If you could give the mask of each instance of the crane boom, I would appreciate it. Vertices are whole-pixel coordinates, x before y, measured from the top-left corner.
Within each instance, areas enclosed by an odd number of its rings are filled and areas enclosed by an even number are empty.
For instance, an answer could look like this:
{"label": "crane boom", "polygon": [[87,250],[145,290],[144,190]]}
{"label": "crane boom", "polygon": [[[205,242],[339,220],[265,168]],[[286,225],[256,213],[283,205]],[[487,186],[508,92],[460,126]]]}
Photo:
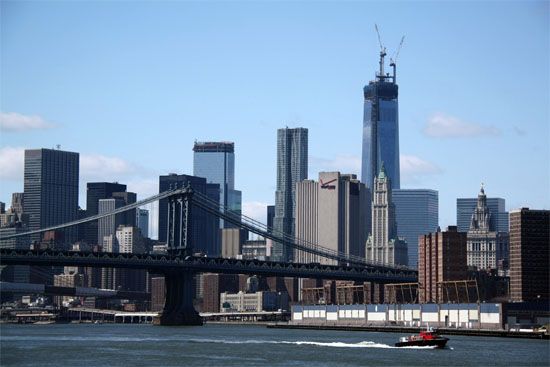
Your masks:
{"label": "crane boom", "polygon": [[377,24],[375,22],[375,29],[377,33],[379,43],[381,51],[385,50],[384,49],[383,44],[382,46],[381,38]]}
{"label": "crane boom", "polygon": [[401,39],[400,43],[396,51],[392,57],[390,59],[392,63],[396,63],[398,57],[403,44],[404,43],[405,35],[403,35]]}

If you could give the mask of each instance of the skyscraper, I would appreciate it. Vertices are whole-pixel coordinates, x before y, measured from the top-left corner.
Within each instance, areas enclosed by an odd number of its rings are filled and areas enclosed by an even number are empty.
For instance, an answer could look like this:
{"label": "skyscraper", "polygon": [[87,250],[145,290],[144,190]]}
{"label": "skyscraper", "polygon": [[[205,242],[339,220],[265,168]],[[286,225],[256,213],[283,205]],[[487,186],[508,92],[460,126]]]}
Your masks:
{"label": "skyscraper", "polygon": [[[34,149],[25,151],[24,176],[24,193],[23,212],[29,216],[28,230],[35,230],[75,220],[78,218],[79,153],[50,149]],[[76,240],[76,227],[63,229],[63,241],[67,244]],[[41,234],[30,236],[33,241],[41,239]]]}
{"label": "skyscraper", "polygon": [[[99,200],[112,198],[112,194],[115,192],[126,192],[127,186],[123,184],[106,182],[89,182],[87,185],[86,215],[89,216],[98,215]],[[101,244],[103,240],[102,238],[98,238],[98,221],[93,221],[86,224],[85,235],[86,242],[90,244]]]}
{"label": "skyscraper", "polygon": [[550,261],[550,210],[531,210],[527,208],[522,208],[510,212],[510,296],[512,300],[522,302],[528,301],[549,300],[550,294],[548,282],[550,274],[548,265]]}
{"label": "skyscraper", "polygon": [[497,232],[494,227],[490,225],[492,214],[487,205],[487,199],[482,185],[478,198],[477,205],[472,215],[469,229],[467,233],[467,265],[476,267],[479,270],[497,269],[497,262],[500,260],[508,261],[508,232]]}
{"label": "skyscraper", "polygon": [[137,209],[136,212],[136,226],[140,229],[142,237],[147,238],[149,237],[149,230],[148,232],[149,224],[149,211],[145,209]]}
{"label": "skyscraper", "polygon": [[390,265],[408,265],[407,252],[407,245],[405,241],[397,236],[397,232],[395,218],[395,208],[392,199],[391,181],[386,174],[384,164],[382,164],[380,172],[374,181],[372,196],[372,220],[371,233],[368,238],[366,244],[366,257],[367,261],[375,262]]}
{"label": "skyscraper", "polygon": [[[505,210],[505,199],[501,198],[487,198],[486,203],[491,215],[489,224],[492,229],[498,232],[508,232],[508,214]],[[457,218],[457,228],[459,232],[465,232],[469,231],[471,219],[478,202],[478,198],[457,198],[457,210],[456,214]]]}
{"label": "skyscraper", "polygon": [[[312,180],[305,180],[296,184],[296,237],[312,244],[319,245],[344,254],[364,258],[365,254],[364,244],[367,239],[370,213],[368,212],[370,195],[365,185],[358,180],[355,175],[343,174],[336,172],[319,172],[319,183]],[[318,262],[332,265],[335,261],[324,258],[299,250],[294,251],[294,261],[301,263]]]}
{"label": "skyscraper", "polygon": [[[209,256],[214,257],[218,257],[221,253],[219,223],[218,218],[194,206],[191,211],[193,226],[192,236],[194,243],[194,251],[198,252],[202,251]],[[179,175],[173,173],[159,177],[159,193],[172,189],[190,186],[194,191],[205,195],[213,201],[219,202],[220,198],[220,191],[219,184],[208,184],[205,178],[187,175],[183,174]],[[159,200],[158,225],[158,238],[160,242],[166,242],[167,238],[168,222],[167,224],[168,199]]]}
{"label": "skyscraper", "polygon": [[[275,203],[274,230],[277,235],[286,234],[294,237],[295,189],[296,183],[301,181],[307,179],[308,163],[308,130],[305,128],[295,128],[293,129],[286,128],[278,130],[277,139],[277,181],[275,197]],[[272,259],[276,261],[289,261],[292,257],[292,251],[281,243],[274,243],[272,251]]]}
{"label": "skyscraper", "polygon": [[407,241],[408,255],[408,263],[409,267],[417,268],[418,256],[418,242],[419,236],[436,231],[438,226],[438,191],[426,189],[398,189],[392,191],[392,200],[395,206],[395,216],[397,224],[397,236],[403,238]]}
{"label": "skyscraper", "polygon": [[[193,166],[193,175],[199,177],[205,177],[208,183],[220,184],[220,203],[231,210],[241,214],[242,196],[241,191],[235,190],[235,169],[234,146],[234,142],[195,142],[193,149],[194,153]],[[235,226],[230,223],[226,223],[220,218],[220,228],[231,228]]]}
{"label": "skyscraper", "polygon": [[393,76],[384,73],[384,58],[386,54],[383,50],[380,54],[380,70],[376,75],[374,81],[370,81],[368,85],[364,87],[364,107],[363,130],[362,159],[362,172],[361,179],[370,189],[383,162],[391,182],[391,189],[400,189],[399,136],[398,109],[398,87],[396,83],[395,64],[391,64],[394,68]]}

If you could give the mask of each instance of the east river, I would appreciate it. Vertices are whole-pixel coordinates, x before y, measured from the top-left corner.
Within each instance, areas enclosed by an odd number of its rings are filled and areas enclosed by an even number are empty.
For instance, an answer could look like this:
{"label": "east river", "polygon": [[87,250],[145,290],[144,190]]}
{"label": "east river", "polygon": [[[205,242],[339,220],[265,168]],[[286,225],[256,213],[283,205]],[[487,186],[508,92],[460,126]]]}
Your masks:
{"label": "east river", "polygon": [[222,325],[211,324],[201,327],[162,327],[150,325],[112,324],[76,324],[24,325],[2,324],[0,328],[0,366],[247,366],[405,366],[550,366],[550,342],[546,340],[452,336],[446,349],[441,350],[422,347],[396,348],[392,346],[402,334],[394,333],[269,329],[262,326]]}

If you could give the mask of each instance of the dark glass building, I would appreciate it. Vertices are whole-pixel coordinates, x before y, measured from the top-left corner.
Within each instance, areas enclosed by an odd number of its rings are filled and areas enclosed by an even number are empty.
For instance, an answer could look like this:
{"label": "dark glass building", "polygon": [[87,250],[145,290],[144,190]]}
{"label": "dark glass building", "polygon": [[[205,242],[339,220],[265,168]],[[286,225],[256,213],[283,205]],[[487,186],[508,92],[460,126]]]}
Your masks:
{"label": "dark glass building", "polygon": [[[113,193],[118,192],[126,192],[127,186],[123,184],[104,182],[92,182],[87,183],[87,187],[86,216],[98,215],[99,200],[112,198]],[[87,224],[85,232],[85,239],[88,244],[97,244],[103,241],[98,241],[98,221],[94,221]]]}
{"label": "dark glass building", "polygon": [[[234,142],[195,142],[193,149],[194,153],[193,166],[193,175],[199,177],[205,177],[208,183],[212,183],[219,184],[220,190],[220,203],[230,210],[239,214],[241,213],[241,206],[242,196],[241,191],[235,190],[235,167]],[[232,223],[222,221],[220,218],[220,228],[231,228],[235,227]]]}
{"label": "dark glass building", "polygon": [[[275,213],[273,221],[273,226],[278,236],[282,233],[293,237],[295,233],[295,221],[294,217],[295,209],[295,191],[296,183],[301,181],[307,179],[308,167],[308,130],[305,128],[296,128],[292,129],[287,128],[278,130],[277,139],[277,181],[275,197]],[[272,251],[272,259],[276,261],[286,261],[291,260],[293,250],[287,248],[281,243],[274,243]]]}
{"label": "dark glass building", "polygon": [[438,191],[427,189],[399,189],[392,191],[392,200],[395,206],[395,216],[397,224],[397,236],[403,238],[407,241],[408,255],[408,266],[417,268],[418,256],[418,245],[419,237],[428,233],[436,232],[438,227]]}
{"label": "dark glass building", "polygon": [[[24,174],[24,195],[23,212],[29,216],[28,229],[34,230],[72,221],[78,219],[79,153],[50,149],[34,149],[25,151]],[[77,236],[77,228],[73,227],[62,230],[64,243],[68,244],[75,241]],[[32,241],[41,241],[41,234],[31,236]]]}
{"label": "dark glass building", "polygon": [[[219,222],[218,218],[203,211],[194,205],[191,212],[193,224],[193,238],[194,242],[193,246],[195,252],[203,252],[209,256],[214,257],[219,257],[221,252]],[[209,184],[205,178],[187,175],[168,174],[159,177],[159,193],[172,189],[190,186],[194,191],[205,195],[214,201],[219,202],[220,198],[220,188],[219,184]],[[158,238],[160,242],[167,242],[167,223],[168,199],[159,200],[158,225]]]}
{"label": "dark glass building", "polygon": [[275,206],[273,205],[268,205],[267,208],[267,223],[268,231],[271,232],[271,230],[273,227],[273,222],[275,214]]}
{"label": "dark glass building", "polygon": [[398,87],[395,74],[395,64],[391,64],[394,68],[393,76],[384,73],[384,60],[385,52],[380,53],[380,70],[374,81],[370,81],[368,85],[364,87],[364,109],[362,155],[362,171],[361,180],[368,188],[372,189],[375,178],[379,171],[383,162],[391,184],[391,189],[400,189],[399,136],[398,109]]}

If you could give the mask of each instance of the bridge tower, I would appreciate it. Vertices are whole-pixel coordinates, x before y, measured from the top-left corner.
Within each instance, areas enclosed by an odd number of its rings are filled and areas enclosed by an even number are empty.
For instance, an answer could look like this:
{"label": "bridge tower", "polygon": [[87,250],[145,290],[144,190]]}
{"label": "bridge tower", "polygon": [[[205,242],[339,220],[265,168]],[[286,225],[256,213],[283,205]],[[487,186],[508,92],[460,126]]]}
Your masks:
{"label": "bridge tower", "polygon": [[168,209],[167,214],[168,218],[167,223],[167,239],[168,253],[177,254],[190,257],[193,253],[193,232],[191,203],[193,196],[193,189],[188,186],[180,192],[168,198]]}
{"label": "bridge tower", "polygon": [[[159,320],[160,325],[176,326],[179,325],[202,325],[202,319],[193,306],[194,288],[193,278],[196,273],[189,271],[168,271],[164,273],[166,294],[165,306]],[[168,198],[168,210],[167,214],[168,218],[167,239],[168,252],[172,255],[185,257],[193,255],[193,228],[191,203],[193,196],[193,190],[188,186],[176,194]]]}

